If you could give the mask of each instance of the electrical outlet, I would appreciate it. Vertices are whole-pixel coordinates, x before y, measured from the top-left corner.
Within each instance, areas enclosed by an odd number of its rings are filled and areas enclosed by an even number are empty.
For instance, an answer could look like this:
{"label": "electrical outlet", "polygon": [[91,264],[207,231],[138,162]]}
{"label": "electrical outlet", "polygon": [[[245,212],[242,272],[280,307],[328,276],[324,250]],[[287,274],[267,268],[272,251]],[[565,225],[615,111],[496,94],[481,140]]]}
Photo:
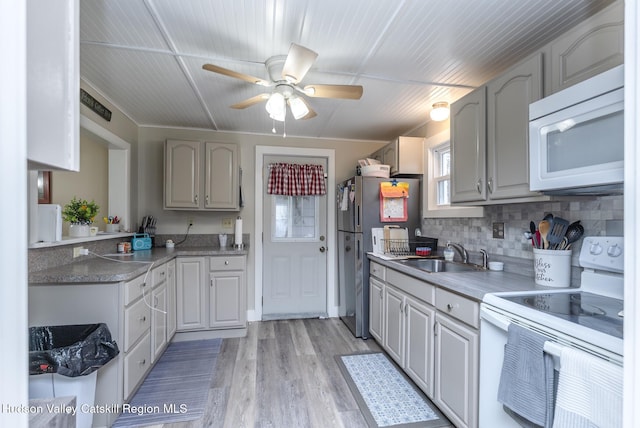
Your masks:
{"label": "electrical outlet", "polygon": [[189,218],[188,222],[188,226],[193,226],[193,219],[191,218]]}
{"label": "electrical outlet", "polygon": [[82,255],[82,250],[84,250],[84,247],[74,247],[73,250],[73,258],[74,258],[78,257]]}
{"label": "electrical outlet", "polygon": [[222,223],[222,227],[232,229],[234,225],[233,218],[223,218]]}
{"label": "electrical outlet", "polygon": [[492,227],[493,231],[493,238],[496,239],[504,239],[504,223],[502,222],[494,222]]}

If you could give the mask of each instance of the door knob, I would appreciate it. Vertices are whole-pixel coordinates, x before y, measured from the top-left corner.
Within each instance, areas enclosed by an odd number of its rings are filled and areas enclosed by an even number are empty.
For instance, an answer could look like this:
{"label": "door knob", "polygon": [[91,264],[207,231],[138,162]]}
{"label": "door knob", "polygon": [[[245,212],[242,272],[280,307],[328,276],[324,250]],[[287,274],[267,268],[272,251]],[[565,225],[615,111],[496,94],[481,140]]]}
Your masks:
{"label": "door knob", "polygon": [[324,253],[326,250],[327,249],[323,246],[319,248],[320,252]]}

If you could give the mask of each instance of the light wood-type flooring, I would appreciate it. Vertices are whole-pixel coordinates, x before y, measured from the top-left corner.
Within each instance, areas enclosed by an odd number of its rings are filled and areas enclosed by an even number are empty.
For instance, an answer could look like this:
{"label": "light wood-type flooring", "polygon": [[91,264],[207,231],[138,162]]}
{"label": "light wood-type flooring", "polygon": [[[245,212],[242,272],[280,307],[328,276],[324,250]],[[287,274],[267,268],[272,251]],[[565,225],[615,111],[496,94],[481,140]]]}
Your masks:
{"label": "light wood-type flooring", "polygon": [[327,428],[342,427],[349,428],[368,427],[335,361],[334,356],[362,351],[379,351],[381,347],[372,339],[366,340],[356,339],[338,318],[326,319],[282,320],[250,323],[246,338],[224,339],[219,356],[209,395],[208,410],[202,419],[186,423],[166,424],[159,427],[168,428],[222,427],[228,428],[257,427],[286,428]]}

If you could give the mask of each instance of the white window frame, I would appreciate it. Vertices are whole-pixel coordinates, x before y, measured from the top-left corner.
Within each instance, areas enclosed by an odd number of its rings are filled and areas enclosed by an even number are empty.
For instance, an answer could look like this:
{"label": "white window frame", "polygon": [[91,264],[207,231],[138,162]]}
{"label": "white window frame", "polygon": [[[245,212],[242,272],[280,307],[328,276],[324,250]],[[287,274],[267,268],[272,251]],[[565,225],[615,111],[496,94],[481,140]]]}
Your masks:
{"label": "white window frame", "polygon": [[[423,178],[425,182],[423,185],[423,218],[447,218],[470,217],[484,217],[484,207],[467,207],[456,205],[437,205],[437,181],[442,177],[436,177],[435,174],[439,160],[435,151],[443,149],[450,145],[450,135],[449,130],[446,130],[424,140],[424,161],[425,169]],[[449,188],[451,189],[451,178],[449,175],[450,184]]]}

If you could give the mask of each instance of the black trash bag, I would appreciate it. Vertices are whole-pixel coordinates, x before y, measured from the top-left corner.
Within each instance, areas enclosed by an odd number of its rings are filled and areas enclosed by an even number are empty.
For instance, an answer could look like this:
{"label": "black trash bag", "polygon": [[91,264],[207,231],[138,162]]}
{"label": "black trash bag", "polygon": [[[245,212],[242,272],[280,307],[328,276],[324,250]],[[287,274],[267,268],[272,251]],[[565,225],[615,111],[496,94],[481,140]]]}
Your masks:
{"label": "black trash bag", "polygon": [[112,340],[110,332],[105,323],[98,324],[31,327],[29,331],[29,363],[30,375],[46,373],[56,373],[69,377],[75,377],[89,374],[96,370],[118,355],[119,351],[117,344]]}

